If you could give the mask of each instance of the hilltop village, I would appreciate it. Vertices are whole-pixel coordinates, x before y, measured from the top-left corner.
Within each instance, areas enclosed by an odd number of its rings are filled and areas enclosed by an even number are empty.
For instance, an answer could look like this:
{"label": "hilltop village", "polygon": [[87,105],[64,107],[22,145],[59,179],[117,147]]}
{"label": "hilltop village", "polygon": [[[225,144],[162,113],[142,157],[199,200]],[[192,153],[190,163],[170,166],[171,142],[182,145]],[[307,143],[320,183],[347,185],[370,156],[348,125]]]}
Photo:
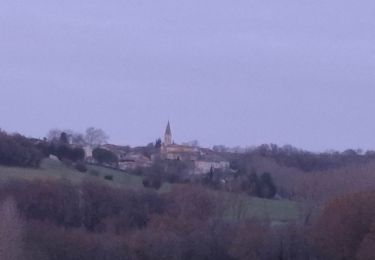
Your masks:
{"label": "hilltop village", "polygon": [[[152,164],[159,160],[168,161],[180,161],[189,165],[189,174],[205,174],[213,170],[217,170],[224,171],[229,170],[230,163],[216,152],[208,148],[202,148],[197,146],[177,144],[173,141],[172,132],[170,122],[168,122],[165,131],[163,141],[159,140],[152,146],[148,146],[131,148],[128,146],[121,146],[110,144],[101,145],[101,148],[108,150],[117,156],[118,160],[116,167],[122,170],[133,170],[137,168],[144,168],[151,167]],[[92,150],[90,147],[85,147],[86,161],[93,161]]]}

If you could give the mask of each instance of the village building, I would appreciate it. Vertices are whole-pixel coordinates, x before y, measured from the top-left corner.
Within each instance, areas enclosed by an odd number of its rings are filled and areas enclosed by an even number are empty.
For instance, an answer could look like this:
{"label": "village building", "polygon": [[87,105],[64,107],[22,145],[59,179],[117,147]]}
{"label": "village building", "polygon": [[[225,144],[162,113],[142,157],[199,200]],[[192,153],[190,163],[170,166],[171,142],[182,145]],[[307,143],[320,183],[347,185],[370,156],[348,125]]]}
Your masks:
{"label": "village building", "polygon": [[192,161],[194,161],[198,159],[199,154],[199,150],[198,148],[186,145],[178,145],[173,142],[172,141],[172,134],[170,124],[170,122],[168,122],[164,136],[164,141],[162,144],[160,152],[161,153],[161,157],[162,159],[171,160]]}
{"label": "village building", "polygon": [[220,170],[225,171],[229,169],[229,162],[223,158],[217,153],[210,149],[206,148],[201,148],[192,146],[175,144],[172,140],[172,133],[171,129],[170,122],[168,122],[165,132],[164,137],[164,141],[161,148],[161,158],[168,160],[175,160],[188,161],[193,162],[194,168],[191,173],[194,174],[204,174],[210,172],[211,169],[216,170]]}
{"label": "village building", "polygon": [[145,154],[136,152],[130,152],[121,160],[119,160],[119,168],[123,170],[124,170],[132,169],[133,170],[137,168],[146,168],[151,166],[152,165],[152,161],[150,157]]}
{"label": "village building", "polygon": [[152,165],[151,153],[148,151],[146,147],[139,147],[131,148],[128,146],[121,146],[110,144],[106,144],[101,147],[110,151],[117,155],[118,159],[118,168],[122,170],[133,170],[137,168],[146,168]]}

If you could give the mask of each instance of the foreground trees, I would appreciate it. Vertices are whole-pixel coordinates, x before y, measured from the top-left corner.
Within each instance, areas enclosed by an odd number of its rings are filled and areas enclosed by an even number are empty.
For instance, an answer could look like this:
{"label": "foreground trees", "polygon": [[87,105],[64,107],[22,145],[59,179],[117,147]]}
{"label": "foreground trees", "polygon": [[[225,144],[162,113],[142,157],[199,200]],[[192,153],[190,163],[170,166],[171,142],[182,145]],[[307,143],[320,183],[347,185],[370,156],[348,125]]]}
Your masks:
{"label": "foreground trees", "polygon": [[84,181],[78,184],[73,184],[65,180],[56,181],[48,180],[15,180],[0,183],[0,256],[5,259],[13,259],[38,260],[42,259],[67,260],[117,259],[152,260],[156,259],[237,260],[257,259],[262,260],[323,260],[334,259],[366,260],[374,259],[375,215],[375,192],[361,192],[337,198],[328,203],[314,220],[312,226],[301,223],[276,223],[266,219],[249,219],[244,215],[237,217],[229,214],[233,203],[227,204],[221,192],[216,192],[199,185],[174,184],[169,192],[159,193],[151,189],[133,190],[120,189],[100,183]]}
{"label": "foreground trees", "polygon": [[332,200],[323,210],[316,223],[314,229],[314,237],[315,243],[322,255],[327,259],[375,259],[375,252],[369,249],[375,245],[374,241],[375,213],[375,191],[368,191],[351,194]]}
{"label": "foreground trees", "polygon": [[23,220],[20,217],[16,204],[14,200],[8,198],[0,204],[0,259],[15,260],[23,259],[25,257],[24,252],[24,237],[25,229]]}
{"label": "foreground trees", "polygon": [[[0,184],[0,201],[5,201],[10,197],[14,198],[12,216],[0,209],[0,218],[8,224],[1,226],[0,234],[5,234],[7,226],[13,230],[12,236],[4,236],[3,246],[10,242],[16,246],[15,239],[19,242],[21,252],[26,252],[28,258],[20,258],[29,260],[40,259],[81,259],[139,259],[143,260],[162,259],[204,259],[227,260],[244,259],[249,255],[263,255],[265,249],[264,244],[266,233],[259,237],[259,233],[267,230],[268,224],[250,220],[242,224],[225,220],[219,200],[211,191],[206,188],[188,185],[176,185],[169,193],[159,194],[150,189],[138,191],[115,189],[107,185],[91,182],[85,182],[75,185],[67,181],[11,181]],[[18,228],[22,228],[21,233],[17,233]],[[20,222],[15,216],[21,216]],[[12,237],[12,241],[6,240]]]}

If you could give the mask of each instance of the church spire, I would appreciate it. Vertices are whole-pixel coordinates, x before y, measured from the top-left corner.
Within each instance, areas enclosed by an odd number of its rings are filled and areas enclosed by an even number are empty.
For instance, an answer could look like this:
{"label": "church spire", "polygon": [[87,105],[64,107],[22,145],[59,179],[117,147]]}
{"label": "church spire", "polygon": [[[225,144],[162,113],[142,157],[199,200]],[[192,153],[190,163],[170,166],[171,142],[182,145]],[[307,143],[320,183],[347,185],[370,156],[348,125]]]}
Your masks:
{"label": "church spire", "polygon": [[171,130],[170,123],[168,120],[168,122],[165,133],[164,138],[164,144],[167,145],[171,145],[172,143],[172,135]]}
{"label": "church spire", "polygon": [[171,135],[171,130],[170,123],[169,120],[166,128],[165,135]]}

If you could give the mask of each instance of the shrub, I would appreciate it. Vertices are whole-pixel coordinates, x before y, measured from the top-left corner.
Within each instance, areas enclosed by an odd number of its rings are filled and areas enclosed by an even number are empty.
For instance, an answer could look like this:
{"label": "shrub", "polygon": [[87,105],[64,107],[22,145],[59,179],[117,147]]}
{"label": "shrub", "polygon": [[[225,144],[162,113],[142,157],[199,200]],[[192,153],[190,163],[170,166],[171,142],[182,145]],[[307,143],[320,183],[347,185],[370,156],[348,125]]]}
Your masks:
{"label": "shrub", "polygon": [[32,250],[28,254],[28,259],[35,260],[45,259],[62,260],[116,260],[129,259],[127,250],[124,245],[125,240],[117,236],[109,234],[97,234],[88,232],[84,230],[61,229],[51,224],[39,222],[33,222],[29,224],[27,233],[26,242]]}
{"label": "shrub", "polygon": [[113,179],[113,175],[105,175],[104,178],[106,180],[113,181],[114,177]]}
{"label": "shrub", "polygon": [[85,154],[84,150],[82,148],[78,148],[78,147],[73,148],[68,144],[59,144],[51,143],[48,149],[50,154],[52,154],[58,157],[61,161],[68,160],[73,162],[82,161],[84,160]]}
{"label": "shrub", "polygon": [[33,181],[19,180],[14,180],[2,184],[0,187],[0,198],[11,196],[14,198],[17,203],[18,208],[22,216],[27,220],[45,220],[60,226],[81,226],[81,216],[79,206],[79,193],[77,188],[69,182],[65,180],[58,181],[46,180],[37,180]]}
{"label": "shrub", "polygon": [[162,182],[160,177],[156,176],[148,176],[144,178],[142,182],[144,187],[148,188],[152,188],[158,190],[162,186]]}
{"label": "shrub", "polygon": [[81,162],[77,162],[75,168],[80,172],[87,172],[87,168],[85,164]]}
{"label": "shrub", "polygon": [[259,197],[264,198],[270,198],[268,199],[274,198],[274,197],[276,194],[276,187],[274,183],[270,173],[265,172],[260,176],[259,185],[260,183],[259,192]]}
{"label": "shrub", "polygon": [[118,158],[117,155],[110,151],[105,149],[99,148],[97,148],[93,150],[93,158],[100,164],[116,164],[116,166],[118,162]]}

